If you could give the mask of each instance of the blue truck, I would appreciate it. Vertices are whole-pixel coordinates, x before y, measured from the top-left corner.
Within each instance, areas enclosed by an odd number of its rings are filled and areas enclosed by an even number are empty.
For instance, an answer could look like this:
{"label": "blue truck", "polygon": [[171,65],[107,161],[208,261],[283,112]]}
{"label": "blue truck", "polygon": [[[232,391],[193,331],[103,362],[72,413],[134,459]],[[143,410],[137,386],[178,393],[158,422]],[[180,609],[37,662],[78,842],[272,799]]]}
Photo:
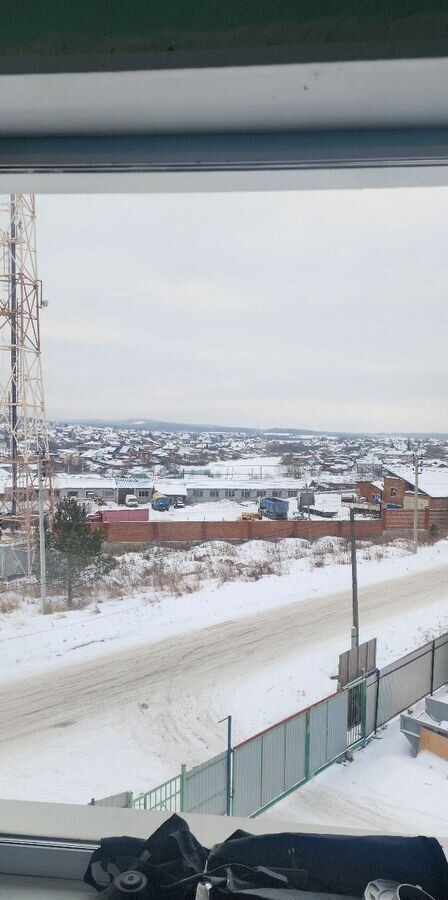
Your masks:
{"label": "blue truck", "polygon": [[260,499],[259,504],[259,512],[270,519],[283,520],[288,518],[289,505],[287,501],[277,497],[273,496],[271,497],[265,497]]}
{"label": "blue truck", "polygon": [[158,492],[153,494],[151,501],[152,510],[161,511],[168,511],[171,505],[171,502],[169,497]]}

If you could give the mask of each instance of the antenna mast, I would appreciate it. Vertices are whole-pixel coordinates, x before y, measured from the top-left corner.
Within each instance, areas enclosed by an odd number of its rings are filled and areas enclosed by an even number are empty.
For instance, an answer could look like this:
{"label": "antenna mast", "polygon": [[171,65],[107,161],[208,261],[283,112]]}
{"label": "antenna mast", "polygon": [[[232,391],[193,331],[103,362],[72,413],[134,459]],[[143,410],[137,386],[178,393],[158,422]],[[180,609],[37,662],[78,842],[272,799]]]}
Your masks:
{"label": "antenna mast", "polygon": [[11,538],[10,545],[25,575],[32,572],[36,529],[39,513],[39,481],[38,464],[40,460],[43,474],[43,492],[45,513],[51,515],[53,510],[53,497],[50,473],[50,459],[41,363],[40,328],[40,311],[42,307],[41,284],[37,276],[35,198],[33,194],[12,194],[8,200],[0,204],[0,463],[4,473],[4,492],[0,497],[0,514],[2,527],[9,527]]}

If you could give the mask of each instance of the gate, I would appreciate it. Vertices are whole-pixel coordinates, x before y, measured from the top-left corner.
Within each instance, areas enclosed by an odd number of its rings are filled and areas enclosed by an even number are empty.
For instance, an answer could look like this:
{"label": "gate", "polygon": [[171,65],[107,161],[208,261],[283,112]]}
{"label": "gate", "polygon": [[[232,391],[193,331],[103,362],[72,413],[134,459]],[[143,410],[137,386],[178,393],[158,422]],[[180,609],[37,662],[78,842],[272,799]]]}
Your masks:
{"label": "gate", "polygon": [[347,749],[351,748],[355,746],[365,739],[366,735],[366,678],[362,677],[345,688],[343,692],[347,694]]}

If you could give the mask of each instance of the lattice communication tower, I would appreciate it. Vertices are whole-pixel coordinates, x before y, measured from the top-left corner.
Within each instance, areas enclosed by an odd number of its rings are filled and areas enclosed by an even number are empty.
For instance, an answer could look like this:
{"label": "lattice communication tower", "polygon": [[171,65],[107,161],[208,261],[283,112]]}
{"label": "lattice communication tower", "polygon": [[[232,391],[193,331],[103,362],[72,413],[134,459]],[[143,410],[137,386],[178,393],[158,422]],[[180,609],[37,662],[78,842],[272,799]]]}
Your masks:
{"label": "lattice communication tower", "polygon": [[16,194],[0,199],[0,472],[5,485],[4,493],[0,494],[0,515],[5,537],[16,550],[26,575],[32,572],[36,527],[38,519],[39,461],[41,472],[41,487],[46,515],[52,516],[53,508],[49,447],[42,374],[40,335],[40,311],[42,307],[42,287],[37,275],[35,197],[31,194]]}

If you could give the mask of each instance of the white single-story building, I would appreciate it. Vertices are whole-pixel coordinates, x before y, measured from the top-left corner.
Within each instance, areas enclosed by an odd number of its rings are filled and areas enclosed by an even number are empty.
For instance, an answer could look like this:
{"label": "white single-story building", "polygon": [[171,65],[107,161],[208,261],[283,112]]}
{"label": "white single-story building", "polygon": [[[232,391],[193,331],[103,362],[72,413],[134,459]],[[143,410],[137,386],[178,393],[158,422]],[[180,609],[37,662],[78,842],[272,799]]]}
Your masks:
{"label": "white single-story building", "polygon": [[218,501],[227,499],[239,502],[244,501],[256,501],[262,497],[271,495],[287,499],[296,498],[303,487],[303,483],[292,479],[271,479],[261,480],[247,479],[243,480],[211,478],[185,480],[187,501],[193,503]]}
{"label": "white single-story building", "polygon": [[262,480],[246,479],[196,478],[176,480],[167,479],[163,480],[138,477],[132,478],[107,477],[95,474],[80,474],[68,475],[63,473],[54,475],[53,482],[56,501],[65,497],[73,497],[79,500],[87,501],[99,498],[106,502],[123,504],[127,494],[133,493],[141,504],[149,503],[155,490],[168,496],[173,504],[180,500],[186,503],[194,503],[232,500],[237,502],[248,501],[255,502],[262,497],[272,495],[286,499],[296,498],[303,487],[303,482],[292,479],[268,479]]}
{"label": "white single-story building", "polygon": [[146,478],[119,478],[109,477],[93,474],[79,474],[75,475],[57,474],[53,477],[53,486],[56,501],[65,497],[73,497],[79,500],[92,500],[99,498],[112,503],[124,503],[127,494],[134,494],[142,504],[150,502],[153,491],[153,481]]}

